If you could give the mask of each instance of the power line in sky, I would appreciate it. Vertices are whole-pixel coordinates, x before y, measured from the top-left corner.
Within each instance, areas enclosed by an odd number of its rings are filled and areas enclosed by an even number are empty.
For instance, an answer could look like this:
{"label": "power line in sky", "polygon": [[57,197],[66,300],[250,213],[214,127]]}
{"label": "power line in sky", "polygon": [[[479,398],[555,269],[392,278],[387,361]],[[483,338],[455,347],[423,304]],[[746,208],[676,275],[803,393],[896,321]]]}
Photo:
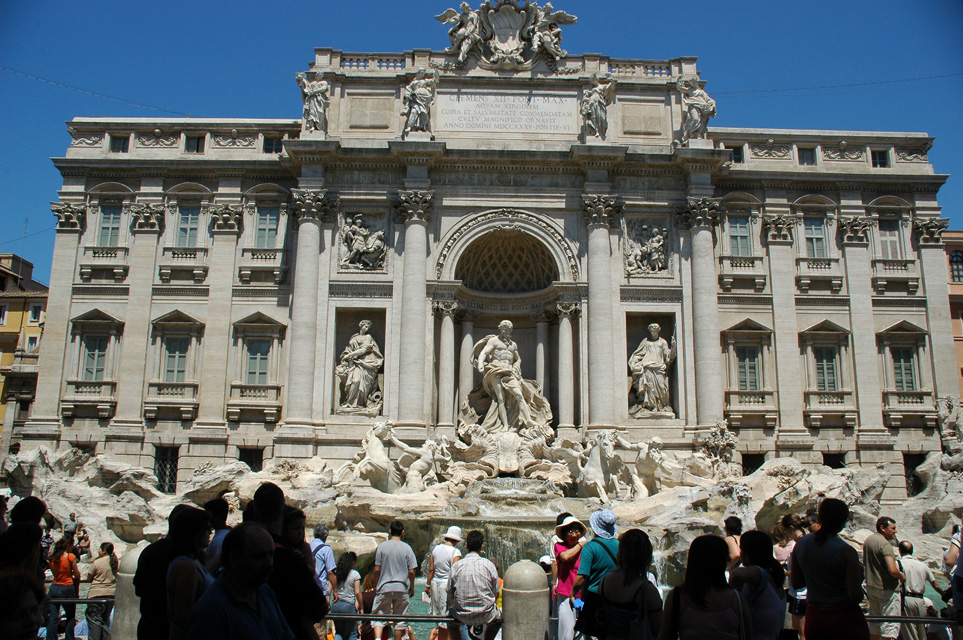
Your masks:
{"label": "power line in sky", "polygon": [[8,245],[17,242],[25,240],[27,238],[47,233],[56,229],[56,227],[54,226],[49,228],[29,234],[26,234],[21,237],[15,238],[4,242],[0,242],[0,246]]}
{"label": "power line in sky", "polygon": [[185,117],[191,117],[191,115],[159,107],[134,102],[106,95],[54,81],[29,74],[16,70],[0,66],[0,70],[61,88],[66,89],[88,95],[105,99],[129,106],[157,111]]}
{"label": "power line in sky", "polygon": [[914,82],[963,76],[963,72],[958,73],[903,79],[845,84],[828,85],[807,87],[788,88],[776,89],[764,89],[715,92],[714,90],[713,95],[761,94],[781,93],[843,88],[851,88]]}

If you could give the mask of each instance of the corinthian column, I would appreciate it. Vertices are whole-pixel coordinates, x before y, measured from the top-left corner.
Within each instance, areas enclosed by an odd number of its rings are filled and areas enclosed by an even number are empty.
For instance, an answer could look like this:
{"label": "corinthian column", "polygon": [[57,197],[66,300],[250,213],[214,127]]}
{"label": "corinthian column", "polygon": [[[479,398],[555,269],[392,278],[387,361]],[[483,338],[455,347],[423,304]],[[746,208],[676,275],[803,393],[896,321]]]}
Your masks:
{"label": "corinthian column", "polygon": [[588,229],[588,371],[589,417],[590,427],[614,426],[617,420],[618,404],[614,397],[613,362],[614,358],[612,338],[614,334],[613,315],[611,303],[613,296],[611,281],[611,254],[609,238],[609,229],[617,220],[623,205],[616,195],[583,195],[583,211]]}
{"label": "corinthian column", "polygon": [[568,427],[574,427],[574,353],[572,320],[579,312],[579,305],[574,303],[559,303],[556,308],[559,315],[558,344],[558,405],[559,428]]}
{"label": "corinthian column", "polygon": [[547,399],[549,396],[549,389],[550,379],[548,373],[548,355],[549,351],[548,338],[548,330],[551,314],[547,311],[540,311],[530,315],[536,323],[536,380],[541,387],[543,396]]}
{"label": "corinthian column", "polygon": [[441,315],[441,328],[438,376],[438,409],[437,422],[438,426],[452,426],[454,415],[453,407],[455,388],[455,358],[454,315],[459,307],[455,301],[438,301],[433,304],[435,312]]}
{"label": "corinthian column", "polygon": [[313,397],[319,294],[319,267],[322,223],[332,216],[338,204],[337,197],[327,197],[326,190],[306,190],[296,189],[292,191],[293,203],[293,213],[296,220],[298,237],[292,297],[291,326],[291,352],[287,391],[287,424],[307,424],[312,422]]}
{"label": "corinthian column", "polygon": [[461,323],[462,327],[462,338],[459,359],[459,380],[458,409],[463,405],[474,386],[474,368],[471,363],[471,358],[474,345],[474,337],[473,324],[478,315],[476,311],[466,311],[462,317]]}
{"label": "corinthian column", "polygon": [[718,316],[717,283],[713,246],[713,227],[718,223],[722,211],[719,198],[689,198],[686,205],[676,210],[682,228],[689,230],[691,253],[692,297],[694,333],[694,362],[695,366],[697,419],[699,424],[715,423],[723,419],[723,399],[719,320]]}
{"label": "corinthian column", "polygon": [[398,418],[401,424],[420,426],[425,425],[425,388],[427,312],[426,307],[427,285],[427,229],[433,198],[433,192],[412,190],[399,192],[398,210],[405,222],[403,261],[400,362]]}

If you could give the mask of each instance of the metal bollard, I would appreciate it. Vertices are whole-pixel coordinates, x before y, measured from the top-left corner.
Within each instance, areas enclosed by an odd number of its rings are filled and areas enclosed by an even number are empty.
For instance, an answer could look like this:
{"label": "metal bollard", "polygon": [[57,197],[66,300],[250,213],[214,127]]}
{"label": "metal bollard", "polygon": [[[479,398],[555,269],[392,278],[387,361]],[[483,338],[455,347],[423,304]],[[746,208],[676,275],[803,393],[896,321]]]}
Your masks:
{"label": "metal bollard", "polygon": [[548,639],[549,623],[549,591],[545,571],[537,564],[529,560],[522,560],[512,565],[505,574],[503,588],[503,640],[544,640]]}
{"label": "metal bollard", "polygon": [[145,547],[141,546],[129,550],[120,560],[116,580],[115,605],[111,630],[111,637],[121,639],[132,639],[137,637],[137,626],[140,618],[139,603],[139,597],[135,595],[133,580],[139,557]]}

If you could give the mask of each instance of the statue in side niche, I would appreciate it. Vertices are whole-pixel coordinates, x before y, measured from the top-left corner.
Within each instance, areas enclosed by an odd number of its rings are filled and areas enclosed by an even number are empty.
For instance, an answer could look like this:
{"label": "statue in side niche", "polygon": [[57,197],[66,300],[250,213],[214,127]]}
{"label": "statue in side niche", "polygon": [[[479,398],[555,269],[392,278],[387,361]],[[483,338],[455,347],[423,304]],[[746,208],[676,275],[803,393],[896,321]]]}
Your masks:
{"label": "statue in side niche", "polygon": [[435,18],[444,23],[453,25],[448,34],[452,46],[445,51],[449,54],[457,54],[457,62],[463,65],[472,51],[482,43],[480,18],[478,12],[472,10],[469,2],[461,2],[460,6],[461,12],[450,8]]}
{"label": "statue in side niche", "polygon": [[670,413],[674,416],[670,403],[669,384],[667,371],[670,364],[674,361],[676,354],[676,343],[674,335],[669,343],[660,336],[661,326],[655,323],[648,325],[650,336],[642,341],[630,357],[628,365],[632,378],[632,387],[635,397],[635,403],[630,408],[630,414],[634,417],[655,413]]}
{"label": "statue in side niche", "polygon": [[422,68],[417,71],[415,79],[410,82],[405,89],[402,97],[403,107],[401,114],[405,119],[402,135],[403,140],[410,132],[425,132],[431,134],[431,139],[434,139],[431,128],[430,115],[430,108],[434,101],[439,75],[437,70],[433,71],[430,76],[426,74],[426,70]]}
{"label": "statue in side niche", "polygon": [[607,74],[600,77],[596,72],[591,78],[593,87],[585,92],[580,103],[580,112],[582,116],[584,133],[586,140],[590,137],[598,138],[604,140],[606,136],[608,123],[607,118],[607,106],[614,101],[616,81]]}
{"label": "statue in side niche", "polygon": [[352,336],[340,357],[340,363],[336,366],[335,375],[340,380],[341,399],[337,412],[342,413],[368,415],[379,415],[382,407],[382,396],[378,383],[378,374],[384,364],[384,358],[374,338],[368,334],[373,324],[368,320],[362,320],[359,324],[359,332]]}
{"label": "statue in side niche", "polygon": [[304,131],[308,132],[317,131],[326,134],[327,128],[326,111],[328,104],[329,83],[322,80],[308,80],[306,73],[300,72],[295,75],[302,92],[303,104],[303,117],[302,126]]}
{"label": "statue in side niche", "polygon": [[698,79],[680,77],[677,82],[677,88],[681,92],[684,118],[682,129],[682,142],[686,143],[692,139],[703,139],[707,137],[707,129],[709,119],[716,116],[716,103],[699,85]]}

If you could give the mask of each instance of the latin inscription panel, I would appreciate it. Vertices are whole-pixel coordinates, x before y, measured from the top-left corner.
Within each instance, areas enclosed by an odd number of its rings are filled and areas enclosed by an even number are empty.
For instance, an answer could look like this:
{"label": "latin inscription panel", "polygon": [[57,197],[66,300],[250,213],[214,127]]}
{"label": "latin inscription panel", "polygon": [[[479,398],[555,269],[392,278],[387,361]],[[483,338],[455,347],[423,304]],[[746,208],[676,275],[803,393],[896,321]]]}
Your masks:
{"label": "latin inscription panel", "polygon": [[472,92],[440,93],[436,96],[436,131],[453,131],[495,133],[521,133],[577,135],[579,130],[579,116],[577,100],[574,96],[536,94],[495,94]]}

